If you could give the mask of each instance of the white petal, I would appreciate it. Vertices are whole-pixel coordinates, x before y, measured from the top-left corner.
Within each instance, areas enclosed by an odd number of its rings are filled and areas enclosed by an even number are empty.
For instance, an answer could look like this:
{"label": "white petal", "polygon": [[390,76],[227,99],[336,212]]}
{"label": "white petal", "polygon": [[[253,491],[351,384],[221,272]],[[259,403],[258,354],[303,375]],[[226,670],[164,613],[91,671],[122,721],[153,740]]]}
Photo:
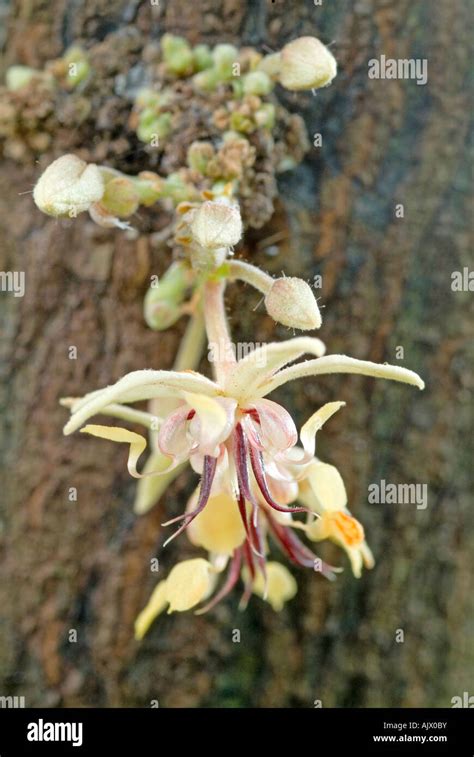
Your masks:
{"label": "white petal", "polygon": [[357,374],[388,379],[410,384],[422,389],[425,385],[419,375],[412,371],[401,367],[387,364],[378,364],[368,361],[359,360],[342,355],[329,355],[314,360],[310,360],[291,366],[280,371],[269,380],[264,380],[258,388],[258,392],[261,396],[265,396],[280,386],[292,380],[309,376],[337,373]]}
{"label": "white petal", "polygon": [[85,397],[74,406],[74,410],[71,418],[64,428],[64,433],[68,435],[78,429],[84,422],[107,406],[113,403],[126,403],[150,399],[161,396],[182,396],[185,391],[200,393],[210,396],[216,396],[219,392],[219,388],[215,383],[195,372],[191,371],[176,372],[168,371],[143,370],[133,372],[125,376],[116,383],[101,390],[96,391]]}
{"label": "white petal", "polygon": [[256,386],[261,383],[262,379],[269,379],[276,371],[305,354],[320,356],[325,354],[325,345],[320,339],[309,337],[297,337],[280,343],[270,343],[257,348],[240,360],[235,367],[229,374],[225,387],[227,394],[238,398],[252,397]]}

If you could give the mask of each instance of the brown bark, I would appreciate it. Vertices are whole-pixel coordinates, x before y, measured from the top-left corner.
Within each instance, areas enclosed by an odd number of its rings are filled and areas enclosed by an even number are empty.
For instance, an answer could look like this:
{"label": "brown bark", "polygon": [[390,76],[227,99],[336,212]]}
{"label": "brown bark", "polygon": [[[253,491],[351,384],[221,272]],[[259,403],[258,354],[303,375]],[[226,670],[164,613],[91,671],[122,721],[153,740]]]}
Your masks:
{"label": "brown bark", "polygon": [[[36,211],[28,192],[38,175],[38,167],[5,160],[0,176],[1,270],[25,270],[28,283],[24,299],[1,293],[2,325],[1,358],[2,452],[0,694],[25,695],[28,706],[146,706],[157,698],[162,706],[312,706],[315,699],[327,706],[449,706],[452,697],[470,689],[472,665],[472,591],[470,565],[474,542],[469,476],[472,456],[467,345],[471,294],[451,291],[451,273],[468,265],[468,120],[468,0],[435,3],[409,0],[309,3],[175,0],[152,10],[149,3],[86,1],[75,3],[16,0],[12,7],[4,61],[41,65],[74,40],[97,41],[128,24],[151,38],[167,30],[188,36],[191,41],[243,41],[274,48],[295,35],[315,33],[333,43],[341,72],[331,88],[318,94],[286,97],[290,110],[304,115],[309,133],[322,132],[323,149],[313,148],[304,164],[281,181],[281,203],[270,225],[251,236],[247,254],[268,270],[311,278],[322,273],[323,337],[330,351],[396,363],[395,347],[404,346],[403,364],[421,372],[428,384],[425,392],[357,377],[326,378],[294,384],[275,394],[304,421],[309,409],[329,399],[345,399],[347,407],[322,435],[320,454],[343,471],[353,512],[363,521],[378,564],[358,582],[346,571],[333,585],[314,575],[298,575],[299,594],[279,616],[255,599],[245,614],[237,613],[235,597],[204,617],[178,613],[157,622],[142,645],[133,641],[133,621],[157,581],[148,561],[157,554],[165,570],[192,550],[183,538],[161,552],[163,509],[177,511],[192,487],[192,475],[178,479],[159,509],[140,519],[130,514],[135,484],[125,471],[123,451],[99,440],[61,436],[66,412],[58,406],[59,396],[80,394],[118,379],[124,372],[144,367],[171,367],[182,326],[158,336],[145,328],[140,307],[150,273],[164,270],[167,259],[158,259],[145,234],[131,243],[120,233],[101,230],[82,217],[73,223],[54,222]],[[260,311],[252,313],[257,297],[240,288],[228,298],[237,341],[258,341],[287,335]],[[383,53],[394,58],[417,57],[429,59],[429,84],[419,88],[414,81],[370,81],[366,61]],[[367,504],[367,486],[384,478],[393,483],[428,483],[429,507]],[[281,231],[276,257],[265,241]],[[78,503],[67,501],[70,486],[78,488]],[[341,557],[334,547],[322,554],[335,562]],[[395,204],[404,204],[405,218],[395,218]],[[69,346],[77,346],[78,360],[68,360]],[[78,643],[68,642],[69,629],[77,629]],[[241,629],[241,643],[232,642],[232,629]],[[404,630],[404,643],[396,643],[397,628]]]}

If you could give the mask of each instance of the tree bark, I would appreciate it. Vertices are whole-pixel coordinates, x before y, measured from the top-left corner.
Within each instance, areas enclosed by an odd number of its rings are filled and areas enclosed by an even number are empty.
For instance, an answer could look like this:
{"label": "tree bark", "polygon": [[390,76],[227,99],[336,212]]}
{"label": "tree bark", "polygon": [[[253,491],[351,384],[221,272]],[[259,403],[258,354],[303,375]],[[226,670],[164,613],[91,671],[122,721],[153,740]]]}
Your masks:
{"label": "tree bark", "polygon": [[[28,192],[38,176],[37,164],[5,158],[0,176],[1,270],[26,272],[25,298],[1,292],[2,326],[1,354],[2,462],[0,541],[0,694],[25,695],[27,706],[149,706],[152,699],[167,707],[312,707],[317,700],[324,706],[446,706],[472,684],[472,517],[468,353],[471,293],[451,291],[451,273],[467,267],[469,176],[467,159],[469,115],[469,1],[368,0],[313,3],[257,0],[174,0],[158,8],[142,2],[16,0],[11,6],[4,64],[42,65],[75,40],[98,43],[128,26],[146,40],[170,31],[196,41],[233,41],[276,49],[293,37],[312,33],[333,46],[340,72],[333,85],[316,96],[279,93],[291,111],[304,115],[309,134],[322,133],[322,148],[313,147],[302,165],[281,179],[279,206],[270,224],[249,236],[245,254],[271,273],[322,278],[323,336],[329,351],[377,361],[397,362],[397,346],[405,351],[398,363],[419,371],[427,382],[426,392],[358,377],[323,378],[288,386],[274,394],[302,420],[322,402],[342,398],[348,405],[321,435],[319,455],[342,470],[354,514],[363,521],[378,564],[357,582],[347,569],[334,585],[315,575],[298,574],[299,593],[280,615],[255,598],[245,613],[239,613],[235,596],[204,617],[177,613],[157,621],[142,644],[133,640],[133,622],[157,582],[149,561],[157,555],[164,570],[194,552],[183,537],[162,552],[164,512],[179,512],[196,481],[192,474],[179,477],[159,507],[139,519],[131,511],[135,484],[126,473],[124,451],[102,441],[61,435],[66,414],[57,401],[113,382],[127,371],[146,367],[170,368],[183,326],[158,335],[145,328],[141,302],[151,274],[165,270],[168,258],[154,249],[145,233],[130,241],[122,233],[100,229],[83,216],[73,223],[56,222],[38,213]],[[271,322],[248,289],[236,287],[227,297],[236,341],[250,342],[288,336]],[[383,54],[393,58],[428,58],[429,82],[368,79],[367,62]],[[382,479],[395,483],[427,483],[429,506],[368,504],[367,486]],[[336,547],[321,549],[328,561],[343,561]],[[61,134],[45,161],[55,158],[67,135]],[[146,154],[132,158],[145,171]],[[77,488],[77,502],[68,501],[71,486]],[[396,217],[395,206],[402,203],[405,217]],[[69,359],[69,347],[77,347],[77,360]],[[129,54],[139,62],[140,48]]]}

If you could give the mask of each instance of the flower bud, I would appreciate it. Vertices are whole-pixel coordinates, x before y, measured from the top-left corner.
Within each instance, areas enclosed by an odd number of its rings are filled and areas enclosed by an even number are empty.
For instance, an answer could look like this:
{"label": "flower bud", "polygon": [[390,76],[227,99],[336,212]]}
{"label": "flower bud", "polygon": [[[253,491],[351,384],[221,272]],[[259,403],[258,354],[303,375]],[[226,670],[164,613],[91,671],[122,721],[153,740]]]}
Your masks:
{"label": "flower bud", "polygon": [[139,205],[139,194],[135,186],[134,180],[125,176],[119,177],[118,175],[106,183],[104,194],[101,201],[101,205],[111,214],[119,218],[126,218],[132,215],[137,209]]}
{"label": "flower bud", "polygon": [[139,114],[138,125],[136,131],[138,138],[143,142],[151,143],[155,140],[166,139],[172,130],[172,117],[171,113],[157,113],[155,109],[151,108],[146,108]]}
{"label": "flower bud", "polygon": [[236,47],[230,44],[223,43],[216,45],[212,52],[212,55],[215,67],[221,79],[224,80],[231,77],[233,72],[233,66],[238,60],[239,53]]}
{"label": "flower bud", "polygon": [[265,298],[265,304],[268,314],[276,321],[286,326],[303,330],[311,330],[320,327],[322,322],[317,302],[309,285],[301,279],[294,277],[284,277],[276,279]]}
{"label": "flower bud", "polygon": [[137,178],[135,180],[135,187],[139,196],[139,203],[147,207],[152,205],[163,196],[165,180],[157,174],[147,171],[139,173]]}
{"label": "flower bud", "polygon": [[104,193],[104,181],[98,167],[94,164],[88,164],[74,155],[68,154],[54,161],[44,172],[39,179],[33,191],[33,198],[37,206],[42,212],[55,217],[68,215],[72,217],[89,209],[92,204],[99,201]]}
{"label": "flower bud", "polygon": [[223,247],[230,247],[238,243],[242,235],[242,222],[239,209],[219,202],[205,201],[194,213],[190,226],[191,233],[195,241],[202,247],[208,249],[217,249]]}
{"label": "flower bud", "polygon": [[41,73],[33,68],[21,65],[13,65],[7,69],[5,78],[8,91],[16,91],[29,84],[31,80],[39,75],[41,76]]}
{"label": "flower bud", "polygon": [[325,45],[316,38],[304,36],[297,39],[285,45],[280,54],[280,62],[279,81],[287,89],[295,91],[313,89],[327,86],[337,74],[337,64],[335,58]]}
{"label": "flower bud", "polygon": [[189,44],[184,38],[167,33],[162,36],[161,43],[164,63],[168,71],[179,76],[185,76],[192,72],[194,63],[192,50]]}
{"label": "flower bud", "polygon": [[213,65],[213,59],[211,51],[208,45],[204,44],[197,44],[193,49],[193,54],[194,66],[197,71],[201,71],[207,69]]}
{"label": "flower bud", "polygon": [[73,46],[68,49],[62,59],[67,67],[66,80],[66,84],[72,87],[76,86],[85,80],[90,75],[90,65],[87,58],[86,52],[81,48],[77,46]]}
{"label": "flower bud", "polygon": [[264,96],[269,94],[272,90],[274,85],[270,77],[263,71],[252,71],[243,77],[243,92],[247,95],[253,95]]}
{"label": "flower bud", "polygon": [[199,172],[204,175],[206,174],[208,162],[215,156],[215,150],[210,142],[202,141],[195,141],[189,146],[187,154],[187,162],[190,168]]}
{"label": "flower bud", "polygon": [[255,112],[254,117],[255,121],[258,127],[262,128],[273,129],[275,125],[276,118],[276,114],[275,107],[272,103],[265,103]]}

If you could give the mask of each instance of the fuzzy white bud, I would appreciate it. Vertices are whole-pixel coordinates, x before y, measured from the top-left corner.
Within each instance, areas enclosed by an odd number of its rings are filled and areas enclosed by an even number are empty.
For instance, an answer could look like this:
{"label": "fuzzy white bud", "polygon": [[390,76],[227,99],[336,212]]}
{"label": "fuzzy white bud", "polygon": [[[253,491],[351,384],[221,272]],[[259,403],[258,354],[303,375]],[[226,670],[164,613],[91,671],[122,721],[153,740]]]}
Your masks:
{"label": "fuzzy white bud", "polygon": [[265,299],[265,304],[268,314],[276,321],[289,327],[304,330],[312,330],[321,326],[322,321],[317,302],[309,285],[301,279],[294,277],[284,277],[276,279]]}
{"label": "fuzzy white bud", "polygon": [[190,230],[193,238],[202,248],[209,249],[228,248],[238,243],[242,235],[242,221],[238,207],[228,205],[219,202],[205,201],[195,211],[190,224]]}
{"label": "fuzzy white bud", "polygon": [[39,179],[33,191],[33,198],[38,208],[43,212],[54,217],[65,216],[74,216],[89,209],[92,204],[99,201],[104,193],[104,181],[99,168],[94,164],[88,164],[73,154],[67,154],[54,161],[44,172]]}
{"label": "fuzzy white bud", "polygon": [[315,89],[327,86],[337,74],[337,64],[335,58],[326,46],[314,37],[305,36],[297,39],[285,45],[280,54],[280,62],[279,81],[286,89],[294,91]]}

